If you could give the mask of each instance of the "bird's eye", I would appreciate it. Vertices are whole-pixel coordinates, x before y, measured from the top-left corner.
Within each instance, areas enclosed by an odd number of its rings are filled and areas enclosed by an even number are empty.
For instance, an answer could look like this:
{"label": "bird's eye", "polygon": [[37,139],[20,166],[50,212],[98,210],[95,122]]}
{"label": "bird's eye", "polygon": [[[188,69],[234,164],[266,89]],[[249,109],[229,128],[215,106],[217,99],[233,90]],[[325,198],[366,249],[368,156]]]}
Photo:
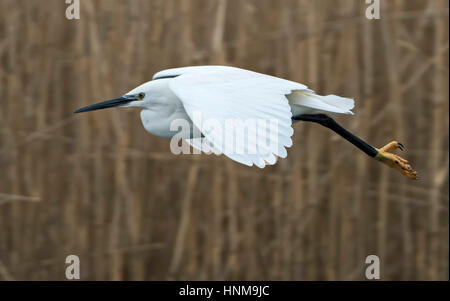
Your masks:
{"label": "bird's eye", "polygon": [[141,100],[145,97],[145,93],[142,92],[138,94],[138,99]]}

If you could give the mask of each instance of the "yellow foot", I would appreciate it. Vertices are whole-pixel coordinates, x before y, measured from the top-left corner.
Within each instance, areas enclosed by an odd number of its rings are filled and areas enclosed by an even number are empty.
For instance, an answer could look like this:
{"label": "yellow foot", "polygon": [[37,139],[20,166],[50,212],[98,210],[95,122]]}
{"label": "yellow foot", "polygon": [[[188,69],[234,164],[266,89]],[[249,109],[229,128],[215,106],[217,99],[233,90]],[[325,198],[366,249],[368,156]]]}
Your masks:
{"label": "yellow foot", "polygon": [[377,160],[391,167],[396,169],[409,178],[417,180],[418,178],[417,172],[413,170],[411,166],[409,165],[408,161],[394,154],[389,153],[397,148],[403,151],[404,147],[401,143],[396,141],[392,141],[383,147],[379,149],[377,149],[378,153],[375,157]]}

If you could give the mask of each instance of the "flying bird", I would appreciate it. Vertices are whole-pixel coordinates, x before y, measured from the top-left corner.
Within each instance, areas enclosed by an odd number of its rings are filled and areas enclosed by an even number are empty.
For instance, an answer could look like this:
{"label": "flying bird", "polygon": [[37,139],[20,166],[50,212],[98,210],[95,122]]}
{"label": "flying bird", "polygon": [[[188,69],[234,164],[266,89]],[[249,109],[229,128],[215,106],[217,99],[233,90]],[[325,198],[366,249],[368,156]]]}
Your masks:
{"label": "flying bird", "polygon": [[[191,66],[164,70],[155,74],[152,80],[137,87],[121,97],[87,106],[74,111],[78,113],[113,107],[134,107],[142,109],[140,115],[145,129],[152,134],[161,137],[172,138],[177,135],[196,149],[206,152],[222,153],[234,161],[250,166],[255,165],[261,168],[276,163],[277,157],[284,158],[288,155],[286,149],[292,145],[293,123],[301,121],[314,122],[330,129],[351,143],[369,156],[397,170],[408,178],[417,179],[417,172],[412,169],[408,161],[391,152],[397,149],[403,150],[404,146],[395,140],[380,148],[375,148],[340,126],[331,116],[342,114],[353,114],[354,100],[334,95],[320,96],[302,84],[272,76],[229,66]],[[246,130],[235,134],[244,141],[243,152],[235,152],[232,147],[226,148],[234,141],[222,138],[227,129],[226,124],[227,120],[249,120],[276,121],[276,134],[271,133],[266,137],[267,130],[259,131],[250,127]],[[175,120],[184,120],[201,134],[196,136],[190,131],[181,135],[170,126]],[[206,119],[212,119],[226,130],[208,129],[201,122]],[[263,139],[255,139],[255,134],[264,133]],[[196,118],[194,114],[201,114],[202,119]],[[271,146],[267,146],[267,141],[271,142]]]}

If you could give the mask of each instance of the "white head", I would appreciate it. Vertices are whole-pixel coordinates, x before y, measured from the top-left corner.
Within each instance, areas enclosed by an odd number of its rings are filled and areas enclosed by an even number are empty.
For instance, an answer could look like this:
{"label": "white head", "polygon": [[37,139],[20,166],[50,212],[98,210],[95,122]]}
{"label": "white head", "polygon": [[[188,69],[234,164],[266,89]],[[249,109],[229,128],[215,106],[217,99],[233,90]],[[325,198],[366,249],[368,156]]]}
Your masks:
{"label": "white head", "polygon": [[105,101],[84,107],[77,110],[73,113],[78,113],[96,110],[114,107],[133,107],[144,108],[150,106],[150,101],[151,95],[156,95],[154,94],[160,93],[158,87],[162,85],[163,80],[156,80],[147,82],[139,86],[122,96],[121,97]]}

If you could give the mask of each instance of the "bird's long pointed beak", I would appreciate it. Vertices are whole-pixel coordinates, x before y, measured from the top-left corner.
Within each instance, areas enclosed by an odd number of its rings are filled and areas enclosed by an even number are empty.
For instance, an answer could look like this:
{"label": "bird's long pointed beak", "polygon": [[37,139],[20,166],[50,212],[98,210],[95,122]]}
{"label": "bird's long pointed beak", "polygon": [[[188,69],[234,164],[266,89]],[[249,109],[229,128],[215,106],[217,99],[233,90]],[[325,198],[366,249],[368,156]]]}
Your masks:
{"label": "bird's long pointed beak", "polygon": [[135,98],[131,96],[126,96],[126,95],[121,97],[110,100],[105,101],[90,105],[79,109],[75,111],[74,112],[74,113],[78,113],[96,110],[114,107],[118,106],[123,105],[132,101],[136,99]]}

